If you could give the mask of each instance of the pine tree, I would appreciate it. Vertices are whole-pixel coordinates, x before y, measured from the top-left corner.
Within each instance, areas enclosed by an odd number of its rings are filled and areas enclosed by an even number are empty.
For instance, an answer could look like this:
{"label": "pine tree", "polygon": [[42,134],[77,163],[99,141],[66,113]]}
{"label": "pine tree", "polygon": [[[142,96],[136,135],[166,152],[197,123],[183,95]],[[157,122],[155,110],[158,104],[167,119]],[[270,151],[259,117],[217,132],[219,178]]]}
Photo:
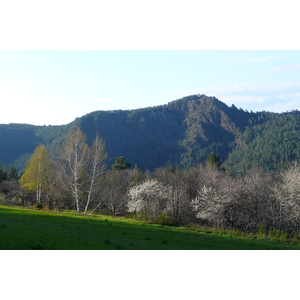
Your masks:
{"label": "pine tree", "polygon": [[17,170],[14,165],[15,164],[12,164],[8,172],[8,178],[11,179],[19,179],[19,174]]}
{"label": "pine tree", "polygon": [[112,164],[112,168],[114,171],[119,170],[125,170],[130,168],[131,166],[131,164],[125,162],[125,158],[122,156],[116,159],[115,160],[113,166]]}
{"label": "pine tree", "polygon": [[206,163],[209,168],[214,168],[218,170],[222,171],[226,170],[222,167],[222,162],[220,158],[220,157],[213,153],[210,153],[207,159],[206,158]]}
{"label": "pine tree", "polygon": [[0,168],[0,182],[4,181],[8,179],[8,174],[5,167],[1,167],[3,168]]}

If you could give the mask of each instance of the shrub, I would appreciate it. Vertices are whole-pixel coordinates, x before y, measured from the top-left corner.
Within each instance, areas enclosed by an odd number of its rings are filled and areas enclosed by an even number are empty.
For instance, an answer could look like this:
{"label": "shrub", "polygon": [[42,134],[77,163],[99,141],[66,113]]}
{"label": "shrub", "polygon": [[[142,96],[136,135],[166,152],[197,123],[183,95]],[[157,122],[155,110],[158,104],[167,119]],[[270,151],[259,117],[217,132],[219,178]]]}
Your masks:
{"label": "shrub", "polygon": [[279,230],[269,230],[268,235],[269,239],[272,241],[278,241],[280,237],[281,231]]}
{"label": "shrub", "polygon": [[176,223],[173,218],[167,215],[159,215],[158,218],[157,217],[155,221],[154,219],[154,223],[162,225],[171,226],[175,225]]}
{"label": "shrub", "polygon": [[293,244],[298,244],[299,240],[297,232],[294,232],[291,237],[291,239],[290,239]]}
{"label": "shrub", "polygon": [[256,237],[259,239],[266,239],[267,236],[266,231],[266,226],[261,224],[260,225],[259,224],[257,228]]}
{"label": "shrub", "polygon": [[270,230],[268,233],[268,238],[272,241],[286,241],[288,237],[288,234],[279,230]]}

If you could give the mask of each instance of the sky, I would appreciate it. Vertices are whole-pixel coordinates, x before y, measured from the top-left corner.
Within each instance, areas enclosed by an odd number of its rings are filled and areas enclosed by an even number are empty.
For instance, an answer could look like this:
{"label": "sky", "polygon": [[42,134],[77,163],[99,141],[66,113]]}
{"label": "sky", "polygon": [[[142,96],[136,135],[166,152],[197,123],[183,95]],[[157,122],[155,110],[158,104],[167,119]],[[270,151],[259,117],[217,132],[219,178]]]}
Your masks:
{"label": "sky", "polygon": [[76,118],[97,110],[133,109],[159,105],[193,94],[203,94],[216,97],[228,105],[234,105],[245,110],[282,112],[300,108],[300,41],[298,37],[299,22],[297,1],[288,0],[284,2],[259,0],[246,1],[228,0],[197,1],[193,0],[179,1],[158,0],[146,1],[129,0],[101,1],[88,0],[84,1],[56,0],[49,2],[30,0],[26,1],[12,0],[4,2],[1,8],[0,29],[0,99],[1,107],[0,124],[15,123],[24,123],[36,125],[58,125],[70,123]]}
{"label": "sky", "polygon": [[165,104],[188,95],[203,94],[216,97],[228,105],[233,104],[239,108],[256,111],[284,112],[293,109],[300,109],[300,51],[293,50],[157,50],[0,50],[0,98],[3,105],[1,110],[0,123],[24,123],[36,125],[57,125],[66,124],[83,115],[96,110],[134,109]]}

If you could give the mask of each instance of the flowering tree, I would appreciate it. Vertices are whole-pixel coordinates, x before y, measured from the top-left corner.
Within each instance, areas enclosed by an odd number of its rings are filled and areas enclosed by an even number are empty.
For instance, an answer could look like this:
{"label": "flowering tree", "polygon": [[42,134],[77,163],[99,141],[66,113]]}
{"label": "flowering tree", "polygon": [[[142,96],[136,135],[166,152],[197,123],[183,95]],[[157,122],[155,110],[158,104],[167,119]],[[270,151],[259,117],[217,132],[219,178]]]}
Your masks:
{"label": "flowering tree", "polygon": [[129,197],[130,199],[127,204],[129,212],[135,212],[143,214],[148,217],[155,219],[162,213],[165,208],[168,193],[169,189],[156,180],[148,180],[143,183],[139,185],[132,187],[129,191]]}
{"label": "flowering tree", "polygon": [[300,168],[299,164],[295,163],[288,169],[281,174],[281,178],[282,182],[275,188],[276,197],[279,203],[280,209],[280,224],[285,227],[289,231],[297,231],[298,235],[300,231]]}
{"label": "flowering tree", "polygon": [[249,221],[247,203],[245,192],[245,182],[242,180],[235,180],[229,177],[223,179],[218,187],[217,186],[203,185],[198,190],[198,195],[191,202],[191,207],[195,212],[198,219],[211,226],[237,228],[243,229],[247,228]]}

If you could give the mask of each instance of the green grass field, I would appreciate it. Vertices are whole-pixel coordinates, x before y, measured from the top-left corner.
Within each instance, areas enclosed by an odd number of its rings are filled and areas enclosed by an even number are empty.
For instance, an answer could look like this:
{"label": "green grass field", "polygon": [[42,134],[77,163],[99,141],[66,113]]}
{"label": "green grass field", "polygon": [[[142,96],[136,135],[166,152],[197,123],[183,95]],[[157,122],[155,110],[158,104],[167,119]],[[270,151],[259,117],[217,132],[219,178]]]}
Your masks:
{"label": "green grass field", "polygon": [[285,250],[300,249],[300,245],[291,245],[275,242],[245,238],[232,237],[201,233],[182,228],[170,227],[159,225],[148,224],[142,221],[131,220],[123,218],[114,218],[107,216],[90,216],[78,215],[75,213],[58,213],[0,206],[0,249],[13,250],[105,250],[271,250],[280,249]]}

